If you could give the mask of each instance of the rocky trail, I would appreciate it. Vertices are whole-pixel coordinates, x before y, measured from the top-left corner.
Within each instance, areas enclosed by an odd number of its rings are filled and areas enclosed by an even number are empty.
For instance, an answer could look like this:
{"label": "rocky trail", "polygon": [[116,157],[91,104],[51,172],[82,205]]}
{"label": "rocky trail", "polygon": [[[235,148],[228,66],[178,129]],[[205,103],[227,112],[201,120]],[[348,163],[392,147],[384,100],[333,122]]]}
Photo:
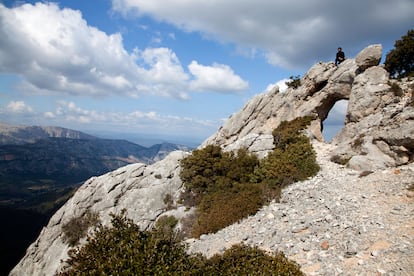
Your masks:
{"label": "rocky trail", "polygon": [[280,203],[273,203],[263,208],[257,214],[224,229],[215,234],[201,236],[199,240],[189,240],[189,251],[200,252],[208,256],[222,252],[233,244],[242,242],[251,245],[255,245],[270,251],[280,250],[298,263],[306,275],[414,275],[414,191],[410,190],[414,185],[414,164],[378,171],[365,175],[329,161],[329,153],[334,149],[333,145],[317,142],[313,142],[321,169],[317,176],[309,180],[296,183],[284,189]]}

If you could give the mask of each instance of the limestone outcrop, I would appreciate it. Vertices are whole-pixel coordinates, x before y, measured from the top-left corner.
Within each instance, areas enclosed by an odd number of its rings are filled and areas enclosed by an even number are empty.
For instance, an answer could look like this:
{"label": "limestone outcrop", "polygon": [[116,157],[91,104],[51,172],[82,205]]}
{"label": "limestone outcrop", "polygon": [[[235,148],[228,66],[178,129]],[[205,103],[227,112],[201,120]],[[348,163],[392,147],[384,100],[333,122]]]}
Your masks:
{"label": "limestone outcrop", "polygon": [[[336,102],[340,100],[348,100],[348,108],[344,127],[333,139],[329,147],[329,152],[323,152],[327,164],[332,160],[343,165],[326,165],[325,169],[348,170],[338,174],[329,175],[330,179],[340,182],[342,174],[355,182],[360,171],[374,171],[411,163],[414,158],[414,81],[405,80],[399,81],[390,80],[383,66],[379,65],[382,53],[381,45],[372,45],[360,52],[355,59],[347,59],[337,67],[333,62],[315,64],[301,79],[301,85],[296,88],[291,87],[282,93],[276,87],[269,92],[257,95],[250,100],[241,111],[232,115],[217,132],[207,139],[200,147],[212,144],[219,145],[226,150],[236,150],[243,147],[263,158],[273,147],[273,137],[271,133],[281,122],[309,115],[315,118],[306,132],[314,143],[325,143],[322,136],[323,122]],[[123,209],[127,209],[127,215],[143,228],[150,227],[159,216],[171,213],[178,217],[186,215],[186,211],[182,207],[167,211],[166,195],[176,201],[183,188],[179,176],[180,160],[190,153],[179,151],[172,153],[162,160],[152,165],[134,164],[119,169],[105,175],[88,180],[62,208],[53,216],[38,238],[29,248],[25,256],[10,275],[52,275],[62,267],[61,261],[67,258],[68,245],[63,241],[62,225],[90,210],[97,213],[104,224],[109,223],[110,213],[118,213]],[[329,216],[329,223],[336,225],[334,220],[344,218]],[[412,176],[412,163],[406,173]],[[271,235],[270,230],[262,235]],[[319,196],[306,199],[312,201]],[[341,191],[337,191],[338,196],[342,196]],[[242,241],[244,235],[238,233]],[[349,204],[348,209],[356,204]],[[323,219],[316,223],[323,223]],[[255,240],[262,240],[255,236]]]}
{"label": "limestone outcrop", "polygon": [[363,71],[370,67],[378,65],[380,62],[382,54],[382,45],[378,44],[374,44],[376,45],[371,45],[366,48],[359,53],[356,57],[355,60],[358,67],[360,71]]}
{"label": "limestone outcrop", "polygon": [[[218,131],[204,142],[201,147],[210,144],[220,145],[224,148],[234,149],[234,144],[243,145],[254,152],[262,151],[256,146],[240,142],[246,140],[250,140],[252,136],[263,136],[263,141],[283,121],[305,116],[316,116],[307,133],[310,138],[323,141],[322,133],[323,122],[336,102],[340,100],[348,100],[348,106],[344,128],[331,142],[338,146],[332,155],[333,160],[341,163],[345,163],[351,168],[363,171],[368,171],[401,165],[412,161],[414,152],[414,110],[413,97],[414,81],[405,80],[399,81],[391,80],[388,73],[380,63],[382,52],[382,45],[371,45],[359,53],[355,59],[347,59],[337,67],[332,63],[319,63],[314,65],[304,76],[301,80],[301,85],[296,88],[289,88],[283,93],[279,93],[278,89],[273,89],[269,92],[258,95],[251,99],[241,111],[232,115]],[[269,151],[269,147],[263,145],[263,152]]]}

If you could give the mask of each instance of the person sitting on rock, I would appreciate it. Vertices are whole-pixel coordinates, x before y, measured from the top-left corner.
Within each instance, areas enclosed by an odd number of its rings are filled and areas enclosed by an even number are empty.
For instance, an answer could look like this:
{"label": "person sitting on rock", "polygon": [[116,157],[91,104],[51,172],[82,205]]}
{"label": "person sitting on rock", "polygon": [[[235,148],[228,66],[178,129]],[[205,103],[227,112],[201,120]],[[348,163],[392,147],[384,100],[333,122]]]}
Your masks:
{"label": "person sitting on rock", "polygon": [[335,65],[337,65],[344,61],[345,60],[345,56],[344,52],[343,52],[341,47],[338,47],[338,52],[337,52],[335,61]]}

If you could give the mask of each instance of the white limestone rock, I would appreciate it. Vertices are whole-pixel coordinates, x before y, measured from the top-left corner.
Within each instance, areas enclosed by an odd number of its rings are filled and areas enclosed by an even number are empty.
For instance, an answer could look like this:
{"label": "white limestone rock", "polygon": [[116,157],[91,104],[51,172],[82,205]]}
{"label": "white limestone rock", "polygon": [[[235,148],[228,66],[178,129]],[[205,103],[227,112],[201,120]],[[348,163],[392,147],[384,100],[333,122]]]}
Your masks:
{"label": "white limestone rock", "polygon": [[358,67],[361,71],[363,71],[370,67],[379,65],[382,55],[382,45],[380,44],[374,44],[376,45],[371,45],[362,50],[356,57],[355,60]]}

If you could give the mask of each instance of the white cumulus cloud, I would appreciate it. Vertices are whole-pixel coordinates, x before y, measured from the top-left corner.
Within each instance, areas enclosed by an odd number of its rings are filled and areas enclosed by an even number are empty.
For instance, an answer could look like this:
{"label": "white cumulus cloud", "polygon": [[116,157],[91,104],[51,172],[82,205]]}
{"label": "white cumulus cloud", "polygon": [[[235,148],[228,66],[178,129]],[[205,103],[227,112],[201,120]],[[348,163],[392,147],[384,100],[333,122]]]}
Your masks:
{"label": "white cumulus cloud", "polygon": [[23,101],[12,101],[8,103],[6,107],[6,111],[12,113],[20,113],[18,114],[27,113],[31,113],[33,112],[33,108],[29,106]]}
{"label": "white cumulus cloud", "polygon": [[277,86],[279,88],[279,92],[284,92],[286,91],[288,87],[286,83],[287,82],[292,81],[289,79],[282,79],[275,83],[271,84],[268,85],[265,91],[268,92],[270,91]]}
{"label": "white cumulus cloud", "polygon": [[[130,53],[125,49],[121,33],[108,34],[94,27],[89,26],[82,16],[81,12],[67,8],[61,9],[57,4],[47,2],[32,4],[25,4],[11,8],[6,7],[0,3],[0,72],[17,74],[21,76],[25,83],[21,85],[27,92],[47,94],[54,93],[88,96],[97,96],[116,95],[132,97],[139,97],[144,94],[181,98],[186,99],[190,91],[190,75],[185,71],[178,58],[172,50],[167,48],[158,48],[136,49]],[[228,84],[224,89],[228,89]]]}
{"label": "white cumulus cloud", "polygon": [[211,66],[206,66],[202,65],[195,61],[192,61],[188,67],[191,74],[196,78],[191,82],[190,86],[192,90],[200,91],[209,90],[225,92],[243,91],[249,87],[248,82],[244,81],[240,76],[236,75],[230,67],[226,65],[216,63]]}
{"label": "white cumulus cloud", "polygon": [[346,1],[318,0],[293,0],[289,1],[281,0],[226,0],[194,1],[172,0],[168,1],[160,0],[143,1],[139,0],[112,0],[112,9],[124,15],[151,16],[157,20],[170,23],[186,31],[200,32],[205,37],[236,44],[239,49],[247,48],[252,53],[262,53],[267,59],[269,63],[285,67],[296,67],[307,68],[319,60],[333,60],[337,46],[342,46],[347,54],[355,54],[368,44],[377,43],[384,41],[394,41],[406,33],[414,24],[413,14],[414,8],[414,0],[384,0],[370,1],[350,0]]}

